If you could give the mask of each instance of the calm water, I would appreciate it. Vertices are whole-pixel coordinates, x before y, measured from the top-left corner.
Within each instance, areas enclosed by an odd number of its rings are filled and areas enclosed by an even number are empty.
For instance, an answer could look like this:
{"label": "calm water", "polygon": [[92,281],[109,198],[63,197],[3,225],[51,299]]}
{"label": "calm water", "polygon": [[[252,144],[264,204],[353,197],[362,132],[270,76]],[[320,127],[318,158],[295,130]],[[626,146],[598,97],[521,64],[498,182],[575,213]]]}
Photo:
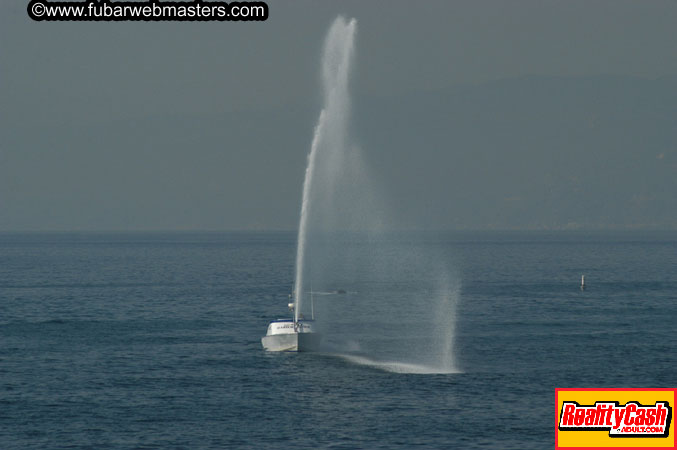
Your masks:
{"label": "calm water", "polygon": [[[396,373],[329,354],[266,354],[259,343],[269,320],[284,315],[293,272],[295,236],[287,233],[175,234],[0,234],[0,446],[4,448],[180,448],[275,447],[390,448],[403,447],[538,449],[554,447],[554,387],[674,387],[677,383],[677,233],[459,233],[392,236],[394,248],[405,242],[420,262],[432,253],[451,269],[457,287],[454,361],[459,373],[437,374]],[[424,297],[425,289],[417,293],[415,280],[410,280],[400,296]],[[343,306],[369,291],[363,286],[360,294],[346,295]],[[386,316],[407,323],[407,311]],[[584,272],[588,288],[583,293],[578,286]],[[361,311],[368,324],[380,319]]]}

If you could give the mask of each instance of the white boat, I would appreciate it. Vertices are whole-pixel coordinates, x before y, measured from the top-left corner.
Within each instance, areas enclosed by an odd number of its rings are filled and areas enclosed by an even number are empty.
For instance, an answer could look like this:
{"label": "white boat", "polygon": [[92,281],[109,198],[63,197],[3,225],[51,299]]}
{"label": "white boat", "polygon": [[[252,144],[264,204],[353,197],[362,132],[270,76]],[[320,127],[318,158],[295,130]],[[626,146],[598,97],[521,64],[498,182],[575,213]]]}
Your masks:
{"label": "white boat", "polygon": [[318,349],[321,339],[321,335],[315,331],[315,324],[314,320],[310,320],[300,319],[298,322],[293,319],[278,319],[269,324],[266,336],[263,337],[261,341],[264,349],[268,351],[288,351],[292,352],[305,351],[313,351]]}
{"label": "white boat", "polygon": [[311,290],[311,319],[305,319],[302,314],[295,314],[295,303],[289,303],[288,306],[292,314],[292,319],[279,319],[271,322],[268,327],[266,335],[261,340],[264,349],[268,351],[288,351],[292,352],[307,351],[314,351],[318,349],[321,341],[321,334],[316,331],[314,316],[314,305],[313,296]]}

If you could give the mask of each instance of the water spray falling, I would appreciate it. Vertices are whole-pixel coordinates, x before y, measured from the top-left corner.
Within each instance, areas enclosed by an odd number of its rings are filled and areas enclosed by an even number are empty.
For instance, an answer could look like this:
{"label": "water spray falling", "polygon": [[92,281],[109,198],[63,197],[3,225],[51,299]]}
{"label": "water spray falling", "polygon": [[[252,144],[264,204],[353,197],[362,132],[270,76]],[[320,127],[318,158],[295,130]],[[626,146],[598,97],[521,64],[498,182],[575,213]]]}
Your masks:
{"label": "water spray falling", "polygon": [[[397,215],[386,211],[386,196],[378,188],[377,175],[370,170],[367,157],[384,156],[387,148],[375,149],[368,155],[349,142],[350,98],[348,88],[357,22],[339,16],[331,25],[324,43],[322,58],[323,107],[315,127],[304,179],[296,258],[294,293],[294,334],[289,334],[290,326],[268,339],[283,349],[285,340],[308,339],[313,334],[320,337],[322,350],[353,362],[395,372],[438,373],[453,373],[457,371],[453,350],[456,306],[460,293],[460,279],[448,264],[449,256],[431,245],[425,236],[392,234],[389,228],[396,224]],[[318,320],[305,319],[315,311]]]}
{"label": "water spray falling", "polygon": [[315,129],[304,180],[301,212],[298,236],[296,263],[295,294],[294,298],[295,308],[295,320],[298,321],[302,310],[304,287],[304,273],[306,258],[309,216],[313,207],[311,193],[313,186],[316,162],[319,152],[326,152],[327,158],[332,158],[332,153],[343,152],[345,148],[344,138],[349,104],[348,99],[348,82],[350,63],[352,57],[356,23],[355,19],[347,20],[343,17],[338,17],[333,23],[326,38],[323,51],[322,77],[324,93],[324,107],[320,114]]}

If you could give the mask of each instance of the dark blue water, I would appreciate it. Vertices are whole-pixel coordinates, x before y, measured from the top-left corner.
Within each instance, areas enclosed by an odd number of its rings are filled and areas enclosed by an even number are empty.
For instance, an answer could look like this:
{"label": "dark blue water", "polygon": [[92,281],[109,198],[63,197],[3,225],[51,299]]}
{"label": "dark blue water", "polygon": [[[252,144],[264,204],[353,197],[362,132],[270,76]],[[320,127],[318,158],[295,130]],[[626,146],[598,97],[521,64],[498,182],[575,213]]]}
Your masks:
{"label": "dark blue water", "polygon": [[[395,448],[400,447],[538,449],[554,447],[554,387],[674,387],[677,381],[677,233],[453,233],[392,236],[393,242],[407,241],[420,262],[429,251],[450,267],[459,286],[453,352],[457,374],[396,373],[329,354],[269,354],[261,350],[260,338],[270,320],[284,315],[293,272],[295,236],[289,233],[171,234],[0,234],[0,446],[4,448],[192,448],[268,447]],[[587,290],[579,290],[580,274],[586,274]],[[415,285],[410,284],[406,294],[416,298]]]}

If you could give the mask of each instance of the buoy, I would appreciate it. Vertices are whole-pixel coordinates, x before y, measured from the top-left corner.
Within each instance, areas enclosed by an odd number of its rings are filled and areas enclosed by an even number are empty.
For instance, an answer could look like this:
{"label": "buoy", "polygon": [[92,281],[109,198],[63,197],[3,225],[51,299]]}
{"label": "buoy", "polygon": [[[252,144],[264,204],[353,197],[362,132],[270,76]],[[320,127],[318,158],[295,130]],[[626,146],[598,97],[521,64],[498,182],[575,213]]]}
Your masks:
{"label": "buoy", "polygon": [[581,287],[580,285],[581,290],[584,290],[585,288],[585,275],[582,275],[581,280]]}

